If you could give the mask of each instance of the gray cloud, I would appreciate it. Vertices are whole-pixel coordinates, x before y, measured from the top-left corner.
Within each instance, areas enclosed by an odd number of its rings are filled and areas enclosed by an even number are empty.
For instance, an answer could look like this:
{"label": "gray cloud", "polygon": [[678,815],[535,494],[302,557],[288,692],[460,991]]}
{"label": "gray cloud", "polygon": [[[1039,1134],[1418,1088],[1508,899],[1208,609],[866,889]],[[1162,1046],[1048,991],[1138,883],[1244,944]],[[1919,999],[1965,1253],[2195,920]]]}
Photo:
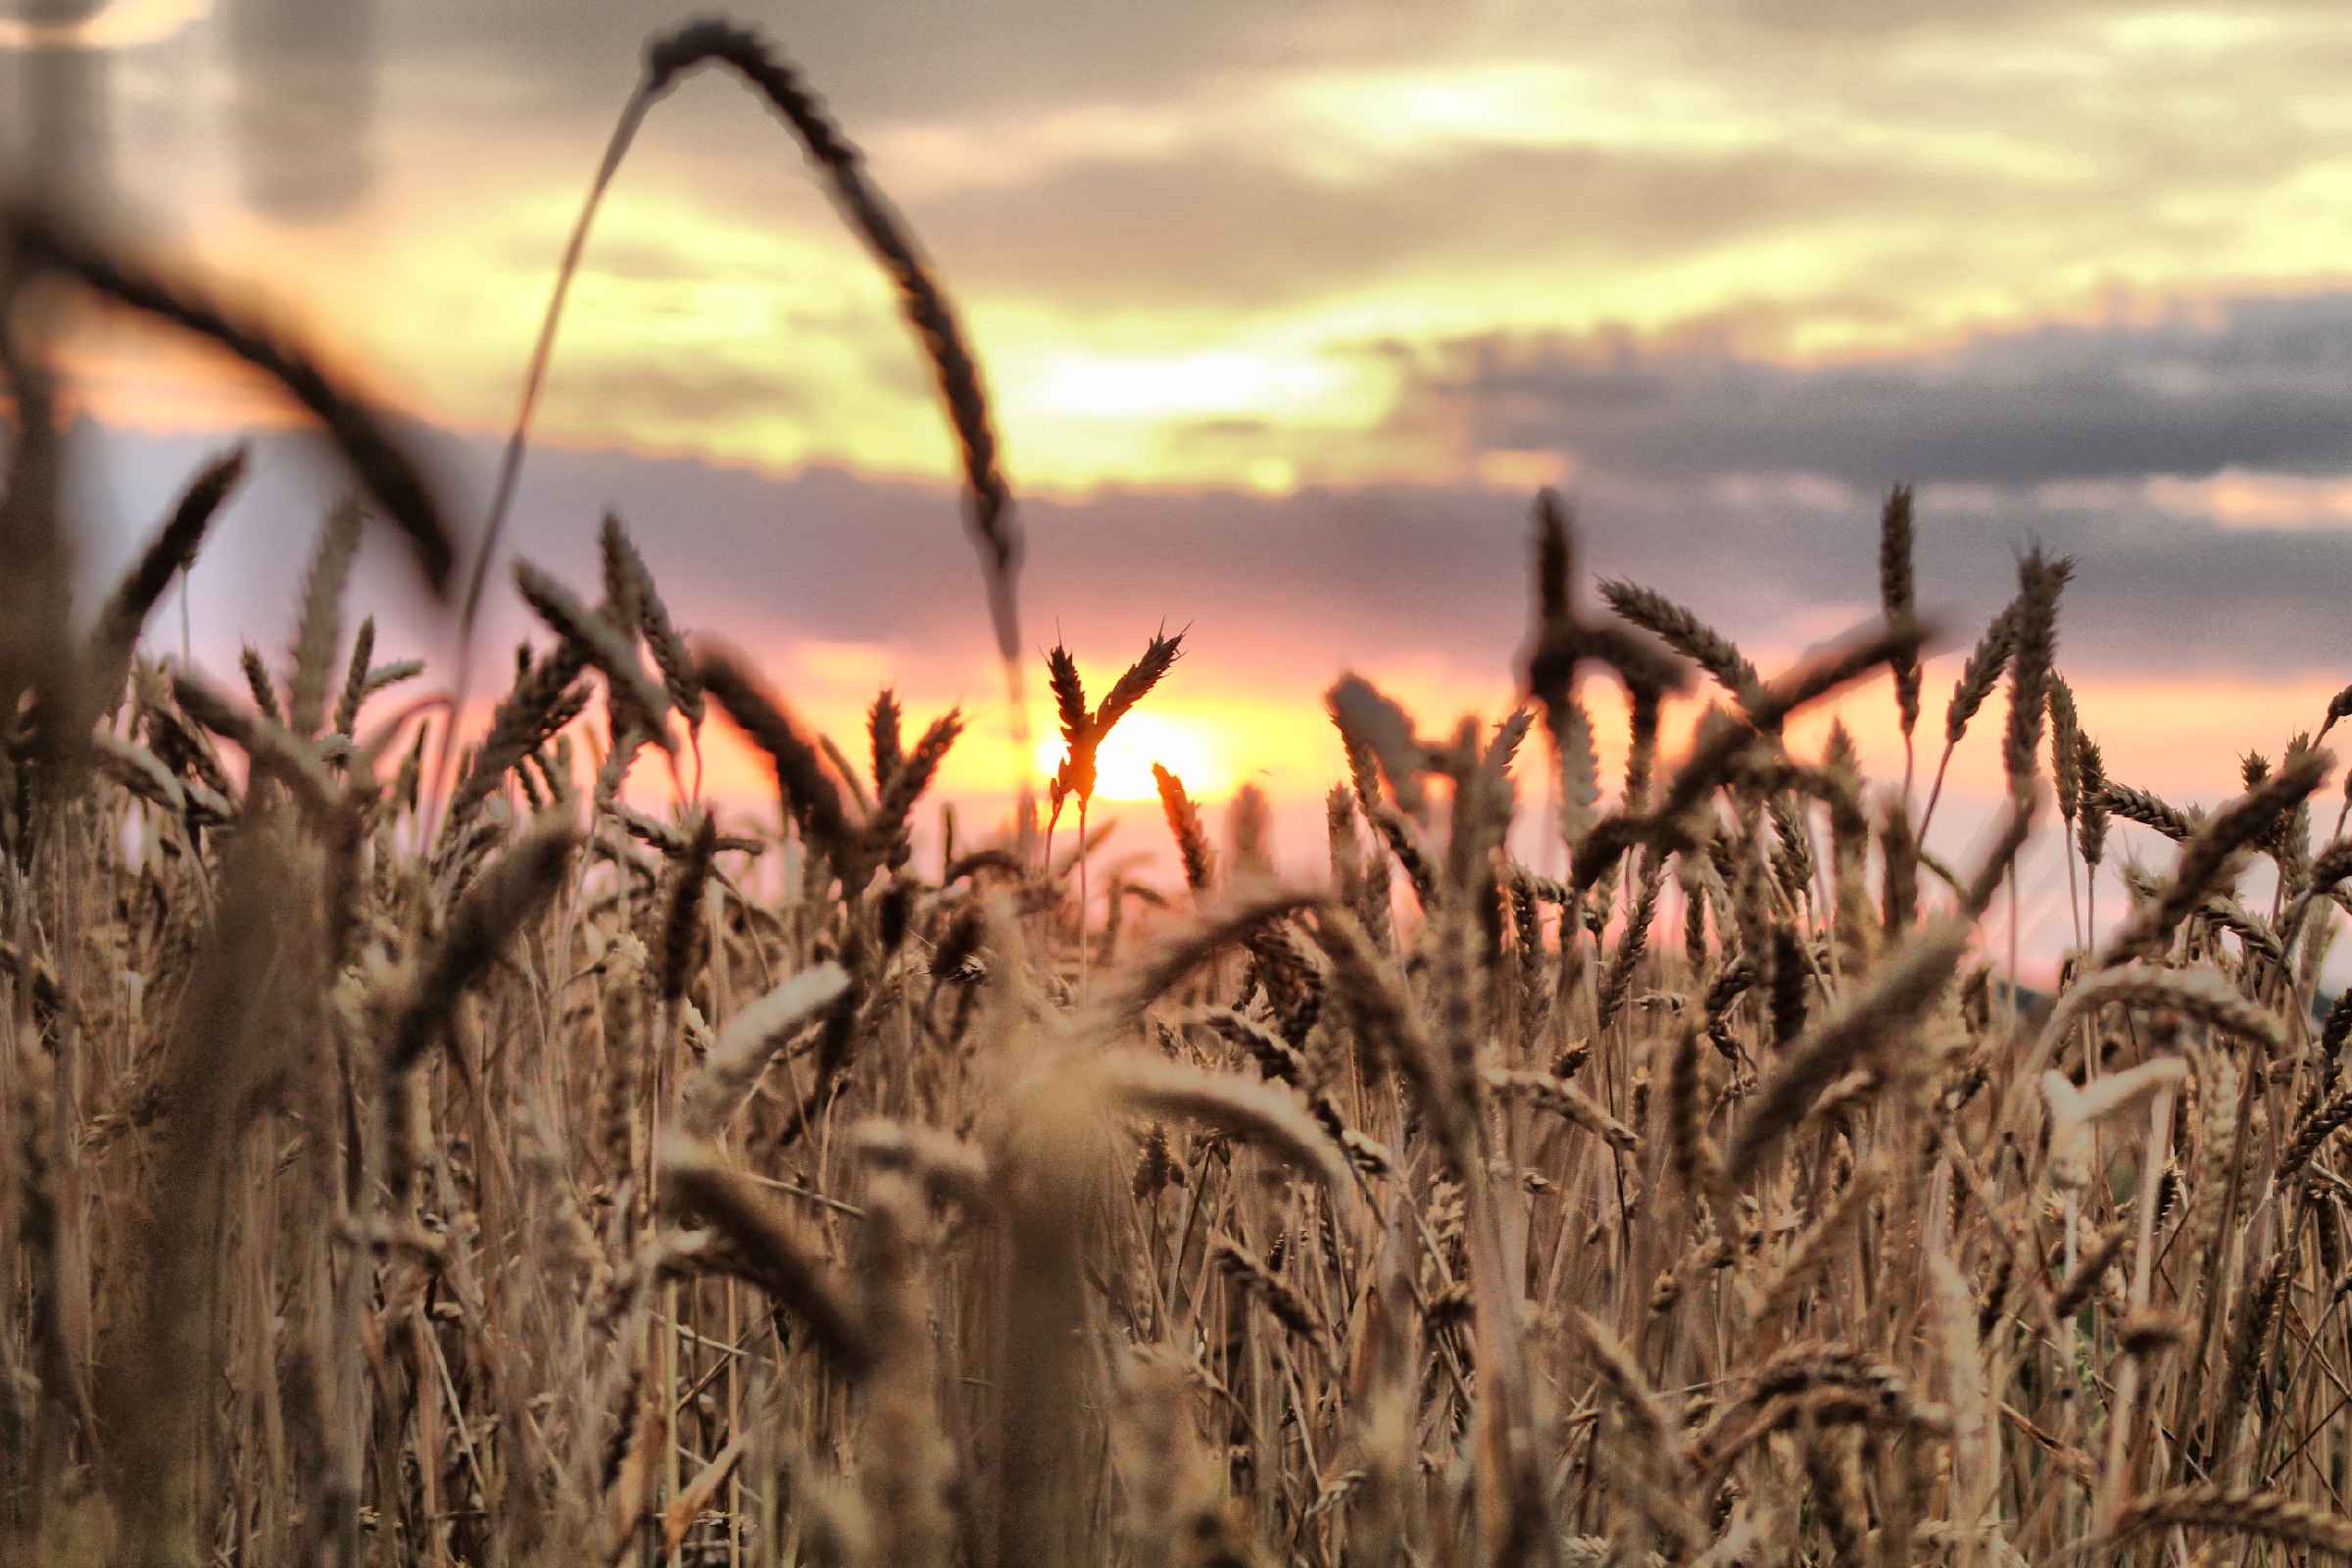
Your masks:
{"label": "gray cloud", "polygon": [[1607,472],[1690,480],[1731,473],[1812,472],[1870,486],[1900,479],[2002,484],[2153,474],[2206,475],[2230,465],[2289,471],[2336,471],[2352,466],[2352,294],[2228,301],[2219,325],[2182,318],[2160,324],[2051,325],[1976,337],[1951,353],[1814,368],[1783,367],[1707,349],[1645,348],[1620,336],[1576,343],[1457,343],[1425,380],[1424,405],[1458,410],[1486,447],[1570,449]]}
{"label": "gray cloud", "polygon": [[[1469,675],[1512,670],[1525,635],[1529,590],[1528,497],[1495,489],[1397,485],[1290,495],[1103,493],[1084,502],[1024,501],[1030,547],[1022,593],[1029,639],[1042,646],[1058,630],[1096,646],[1121,647],[1160,621],[1192,625],[1199,659],[1230,672],[1298,668],[1311,684],[1349,664],[1435,658]],[[689,617],[708,627],[777,625],[803,637],[987,650],[977,574],[951,494],[927,487],[874,482],[820,468],[786,481],[684,459],[654,462],[622,455],[539,453],[527,472],[516,548],[588,573],[591,524],[607,504],[619,507]],[[2067,666],[2084,673],[2278,675],[2352,668],[2342,606],[2352,602],[2352,531],[2228,528],[2155,507],[2132,484],[1923,491],[1918,563],[1923,600],[1941,611],[1954,641],[1968,642],[2014,590],[2014,559],[2032,541],[2081,560],[2061,638]],[[1877,487],[1667,480],[1591,471],[1576,486],[1589,570],[1650,582],[1750,645],[1787,647],[1822,634],[1824,607],[1875,608]]]}

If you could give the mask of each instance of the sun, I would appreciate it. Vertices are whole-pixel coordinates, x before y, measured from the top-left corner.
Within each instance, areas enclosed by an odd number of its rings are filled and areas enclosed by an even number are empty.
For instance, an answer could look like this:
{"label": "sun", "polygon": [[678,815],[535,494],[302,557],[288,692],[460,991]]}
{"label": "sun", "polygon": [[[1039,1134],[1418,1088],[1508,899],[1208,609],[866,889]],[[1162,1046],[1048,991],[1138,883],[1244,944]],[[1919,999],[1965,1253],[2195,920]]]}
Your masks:
{"label": "sun", "polygon": [[[1217,736],[1205,720],[1179,713],[1137,709],[1121,718],[1098,751],[1096,799],[1119,801],[1154,800],[1158,790],[1152,769],[1154,761],[1177,774],[1196,800],[1227,794],[1232,779]],[[1058,731],[1049,731],[1038,742],[1034,759],[1040,773],[1049,778],[1059,768],[1064,749]]]}

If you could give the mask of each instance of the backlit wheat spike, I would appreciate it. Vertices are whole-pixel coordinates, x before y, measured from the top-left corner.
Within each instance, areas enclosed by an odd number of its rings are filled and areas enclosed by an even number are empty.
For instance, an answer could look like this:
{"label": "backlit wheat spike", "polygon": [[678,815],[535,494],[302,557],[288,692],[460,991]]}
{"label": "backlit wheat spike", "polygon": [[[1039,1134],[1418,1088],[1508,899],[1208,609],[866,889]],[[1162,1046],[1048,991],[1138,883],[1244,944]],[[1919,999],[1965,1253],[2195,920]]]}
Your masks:
{"label": "backlit wheat spike", "polygon": [[1195,808],[1179,776],[1155,761],[1152,770],[1170,831],[1177,843],[1187,885],[1198,901],[1206,897],[1214,885],[1216,857]]}
{"label": "backlit wheat spike", "polygon": [[2314,739],[2324,736],[2336,721],[2352,713],[2352,686],[2347,686],[2333,697],[2328,706],[2323,722]]}
{"label": "backlit wheat spike", "polygon": [[742,731],[769,756],[786,808],[803,823],[812,849],[826,856],[847,888],[858,869],[851,829],[837,786],[819,761],[817,752],[728,657],[707,652],[697,666],[702,684]]}
{"label": "backlit wheat spike", "polygon": [[519,559],[514,566],[516,586],[532,609],[605,676],[620,716],[637,725],[646,740],[673,752],[676,743],[667,726],[668,698],[665,690],[648,678],[634,652],[634,627],[624,638],[605,616],[587,612],[559,581]]}
{"label": "backlit wheat spike", "polygon": [[2094,873],[2103,860],[2109,824],[2109,804],[2112,788],[2105,779],[2102,755],[2095,741],[2085,735],[2081,739],[2077,753],[2077,762],[2081,775],[2080,816],[2077,826],[2078,849],[2086,866]]}
{"label": "backlit wheat spike", "polygon": [[412,659],[376,665],[368,671],[360,690],[360,700],[364,704],[366,700],[395,685],[416,678],[424,672],[423,661]]}
{"label": "backlit wheat spike", "polygon": [[1590,715],[1581,703],[1571,698],[1558,706],[1553,731],[1560,785],[1559,829],[1563,842],[1573,845],[1583,841],[1596,820],[1600,789]]}
{"label": "backlit wheat spike", "polygon": [[1055,697],[1064,743],[1064,758],[1049,788],[1052,807],[1057,817],[1064,802],[1074,796],[1083,810],[1097,789],[1099,749],[1116,723],[1158,683],[1181,655],[1182,632],[1172,637],[1155,633],[1143,656],[1125,671],[1094,710],[1087,710],[1083,685],[1073,658],[1059,643],[1048,654],[1050,685]]}
{"label": "backlit wheat spike", "polygon": [[257,710],[270,721],[281,725],[285,722],[274,682],[261,654],[249,644],[241,648],[240,668]]}
{"label": "backlit wheat spike", "polygon": [[1700,666],[1745,708],[1764,684],[1758,670],[1731,641],[1712,629],[1686,609],[1650,589],[1618,579],[1601,582],[1599,591],[1616,613],[1633,624],[1656,636]]}
{"label": "backlit wheat spike", "polygon": [[1065,747],[1075,748],[1092,727],[1092,717],[1081,675],[1072,655],[1058,642],[1048,655],[1050,688],[1054,698]]}
{"label": "backlit wheat spike", "polygon": [[2099,798],[2101,806],[2108,811],[2150,827],[2178,842],[2184,842],[2194,834],[2199,824],[2198,818],[2174,808],[2149,793],[2104,779]]}
{"label": "backlit wheat spike", "polygon": [[216,515],[244,476],[250,448],[242,443],[208,464],[184,491],[174,511],[100,610],[89,635],[90,691],[99,703],[110,706],[121,692],[145,621],[175,574],[189,569]]}
{"label": "backlit wheat spike", "polygon": [[609,625],[632,652],[642,632],[651,581],[616,514],[607,511],[599,536],[600,555],[605,594],[604,612]]}
{"label": "backlit wheat spike", "polygon": [[1611,622],[1584,622],[1574,605],[1576,538],[1568,509],[1556,491],[1545,488],[1538,492],[1534,509],[1537,594],[1535,634],[1526,668],[1527,691],[1544,710],[1546,723],[1556,739],[1562,731],[1562,706],[1573,699],[1578,665],[1587,659],[1612,667],[1633,696],[1637,713],[1664,697],[1688,689],[1689,674],[1679,662],[1639,633]]}
{"label": "backlit wheat spike", "polygon": [[1376,795],[1365,813],[1408,881],[1424,913],[1437,910],[1444,903],[1436,858],[1418,824],[1401,810]]}
{"label": "backlit wheat spike", "polygon": [[1624,799],[1629,811],[1646,810],[1655,769],[1661,710],[1658,694],[1638,688],[1631,693],[1629,712],[1629,743],[1624,787]]}
{"label": "backlit wheat spike", "polygon": [[675,860],[661,930],[659,993],[664,1003],[675,1004],[683,998],[699,963],[699,956],[707,930],[703,898],[709,888],[718,837],[715,817],[706,811],[701,813],[685,850]]}
{"label": "backlit wheat spike", "polygon": [[1507,774],[1520,747],[1533,724],[1534,713],[1522,707],[1497,724],[1483,760],[1484,766],[1496,777]]}
{"label": "backlit wheat spike", "polygon": [[2308,884],[2300,895],[2299,906],[2306,906],[2318,900],[2326,898],[2345,879],[2352,876],[2352,840],[2336,840],[2313,858]]}
{"label": "backlit wheat spike", "polygon": [[359,542],[363,514],[356,498],[337,505],[322,526],[305,581],[302,612],[293,649],[293,662],[288,682],[287,728],[306,739],[318,733],[325,716],[325,700],[341,642],[341,601]]}
{"label": "backlit wheat spike", "polygon": [[[1916,594],[1913,573],[1913,496],[1909,485],[1896,485],[1889,491],[1882,512],[1880,563],[1882,609],[1890,626],[1916,617]],[[1915,650],[1898,658],[1893,664],[1900,728],[1908,744],[1921,712],[1921,681],[1920,661]]]}
{"label": "backlit wheat spike", "polygon": [[630,606],[638,619],[634,629],[645,633],[645,644],[677,711],[687,715],[687,728],[698,732],[704,724],[704,684],[694,671],[694,653],[670,619],[670,607],[661,601],[661,591],[616,514],[605,512],[605,596],[612,604],[622,604],[612,592],[612,583],[624,583]]}
{"label": "backlit wheat spike", "polygon": [[2013,600],[1997,614],[1969,655],[1947,704],[1944,729],[1945,743],[1921,822],[1921,833],[1933,818],[1951,759],[1971,720],[1994,689],[2015,649],[2020,615],[2025,612],[2021,600]]}
{"label": "backlit wheat spike", "polygon": [[567,643],[532,665],[494,712],[491,727],[476,748],[472,760],[453,794],[445,821],[449,833],[461,829],[484,801],[503,784],[506,774],[580,714],[588,700],[588,687],[575,683],[587,663]]}
{"label": "backlit wheat spike", "polygon": [[885,687],[877,696],[868,712],[867,722],[872,779],[877,794],[886,790],[903,762],[902,710],[893,691]]}
{"label": "backlit wheat spike", "polygon": [[2048,687],[2048,703],[2051,725],[2053,774],[2062,820],[2071,825],[2078,821],[2082,792],[2082,737],[2073,692],[2066,679],[2052,671]]}
{"label": "backlit wheat spike", "polygon": [[2011,697],[2004,746],[2004,763],[2013,796],[2030,794],[2046,713],[2054,651],[2057,603],[2074,566],[2072,560],[2045,561],[2037,547],[2020,564],[2020,586],[2010,658]]}
{"label": "backlit wheat spike", "polygon": [[1616,950],[1600,981],[1596,999],[1596,1029],[1605,1029],[1631,989],[1635,972],[1643,955],[1666,870],[1666,858],[1653,854],[1646,858],[1636,896]]}
{"label": "backlit wheat spike", "polygon": [[2020,616],[2025,612],[2022,599],[2012,601],[1990,623],[1967,659],[1947,706],[1944,736],[1948,744],[1956,744],[1964,735],[1969,723],[1994,688],[2015,650]]}
{"label": "backlit wheat spike", "polygon": [[2099,960],[2103,967],[2156,955],[2166,947],[2179,924],[2214,891],[2231,856],[2267,833],[2280,816],[2301,804],[2316,789],[2333,763],[2329,755],[2319,750],[2291,755],[2277,773],[2217,813],[2184,844],[2177,869],[2158,897],[2142,906],[2110,940]]}
{"label": "backlit wheat spike", "polygon": [[906,853],[906,828],[914,808],[932,784],[948,753],[963,732],[963,720],[959,710],[952,710],[929,726],[879,790],[874,813],[866,828],[871,852],[892,866],[903,864]]}
{"label": "backlit wheat spike", "polygon": [[347,737],[355,734],[359,710],[369,691],[370,663],[374,640],[374,624],[372,616],[365,617],[355,636],[344,684],[333,717],[333,732]]}
{"label": "backlit wheat spike", "polygon": [[1098,735],[1105,734],[1154,687],[1181,655],[1182,632],[1172,637],[1155,632],[1143,655],[1125,671],[1102,700],[1095,713],[1094,724]]}

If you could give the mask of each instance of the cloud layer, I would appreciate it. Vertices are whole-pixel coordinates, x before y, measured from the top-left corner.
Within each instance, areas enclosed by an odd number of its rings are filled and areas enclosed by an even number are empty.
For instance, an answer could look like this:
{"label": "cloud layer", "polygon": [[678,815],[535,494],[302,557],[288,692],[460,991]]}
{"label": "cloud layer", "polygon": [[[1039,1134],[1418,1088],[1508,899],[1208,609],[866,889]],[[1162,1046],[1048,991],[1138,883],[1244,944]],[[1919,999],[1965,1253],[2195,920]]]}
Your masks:
{"label": "cloud layer", "polygon": [[[2078,449],[2118,444],[2093,413],[2016,419],[1996,364],[1960,365],[1956,389],[1932,400],[1867,367],[1820,380],[1804,368],[1838,359],[1910,358],[1990,328],[2094,317],[2104,297],[2202,301],[2331,287],[2352,245],[2352,164],[2339,84],[2352,65],[2352,18],[2322,4],[1896,4],[1604,0],[1566,18],[1524,4],[1144,7],[1060,0],[884,0],[865,5],[776,4],[754,16],[800,59],[947,272],[995,381],[1017,474],[1030,486],[1443,483],[1474,472],[1482,439],[1577,440],[1629,471],[1678,462],[1645,416],[1660,391],[1719,416],[1702,458],[1732,472],[1786,459],[1792,433],[1768,404],[1822,399],[1808,469],[1861,477],[1913,465],[1912,410],[1951,425],[1939,457],[1970,483],[2079,470]],[[116,163],[127,197],[180,246],[290,302],[433,420],[478,429],[502,419],[578,198],[666,4],[338,0],[368,41],[277,0],[221,0],[212,20],[110,56]],[[948,459],[904,324],[770,116],[730,82],[689,81],[654,114],[590,245],[548,392],[547,433],[785,467],[821,461],[891,474],[941,474]],[[2065,372],[2177,471],[2211,471],[2210,459],[2284,467],[2325,446],[2325,422],[2291,384],[2248,382],[2228,427],[2201,423],[2169,384],[2108,381],[2094,332]],[[295,134],[270,115],[307,102],[347,107],[355,138]],[[1466,429],[1423,415],[1436,376],[1474,382],[1478,418]],[[1645,347],[1632,375],[1590,354],[1612,331]],[[1709,336],[1744,376],[1722,380],[1679,347]],[[233,64],[286,91],[231,90]],[[2303,348],[2283,329],[2267,375]]]}
{"label": "cloud layer", "polygon": [[1482,447],[1569,449],[1609,473],[1684,480],[1737,473],[1800,472],[1872,486],[1899,476],[1925,483],[2024,486],[2059,481],[2213,472],[2230,466],[2289,472],[2339,472],[2352,466],[2352,295],[2226,299],[2152,321],[2123,319],[1977,334],[1948,351],[1804,368],[1762,362],[1705,342],[1654,349],[1617,333],[1573,341],[1517,341],[1501,336],[1450,345],[1421,386],[1431,405],[1456,401]]}
{"label": "cloud layer", "polygon": [[[1589,569],[1654,583],[1735,637],[1785,656],[1876,611],[1876,508],[1888,482],[1919,486],[1921,592],[1965,642],[2013,590],[2013,557],[2031,541],[2081,560],[2061,631],[2069,668],[2120,676],[2316,677],[2352,666],[2340,607],[2352,600],[2352,295],[2237,302],[2198,316],[1986,335],[1934,355],[1794,369],[1713,349],[1557,341],[1459,344],[1418,373],[1403,418],[1457,422],[1478,446],[1553,454],[1581,512]],[[1033,642],[1060,633],[1110,658],[1161,622],[1193,625],[1201,667],[1281,672],[1309,697],[1344,665],[1434,662],[1470,678],[1508,682],[1526,622],[1528,493],[1518,487],[1387,484],[1261,494],[1105,490],[1086,499],[1027,498],[1024,606]],[[511,544],[556,570],[590,579],[595,522],[609,507],[625,517],[690,620],[774,639],[898,646],[942,662],[986,667],[977,569],[947,488],[859,477],[820,466],[788,477],[687,458],[545,447],[529,459]],[[222,559],[271,614],[295,569],[281,531],[323,498],[318,470],[289,458],[268,462],[243,524],[223,528]],[[116,432],[95,464],[115,493],[90,497],[122,551],[207,441]],[[466,518],[478,515],[494,444],[422,433]]]}

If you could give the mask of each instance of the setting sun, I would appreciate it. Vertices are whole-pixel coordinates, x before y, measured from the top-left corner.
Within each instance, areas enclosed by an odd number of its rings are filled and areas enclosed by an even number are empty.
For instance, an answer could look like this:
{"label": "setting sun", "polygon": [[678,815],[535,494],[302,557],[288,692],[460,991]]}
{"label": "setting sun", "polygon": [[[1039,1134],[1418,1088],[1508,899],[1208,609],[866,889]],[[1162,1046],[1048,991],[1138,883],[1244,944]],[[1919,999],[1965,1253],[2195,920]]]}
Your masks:
{"label": "setting sun", "polygon": [[[1152,769],[1154,761],[1178,774],[1196,800],[1221,797],[1234,783],[1221,739],[1201,720],[1140,710],[1126,714],[1103,741],[1098,754],[1098,800],[1155,800],[1158,791]],[[1040,774],[1050,777],[1061,763],[1063,747],[1058,733],[1050,733],[1039,740],[1034,758]]]}

